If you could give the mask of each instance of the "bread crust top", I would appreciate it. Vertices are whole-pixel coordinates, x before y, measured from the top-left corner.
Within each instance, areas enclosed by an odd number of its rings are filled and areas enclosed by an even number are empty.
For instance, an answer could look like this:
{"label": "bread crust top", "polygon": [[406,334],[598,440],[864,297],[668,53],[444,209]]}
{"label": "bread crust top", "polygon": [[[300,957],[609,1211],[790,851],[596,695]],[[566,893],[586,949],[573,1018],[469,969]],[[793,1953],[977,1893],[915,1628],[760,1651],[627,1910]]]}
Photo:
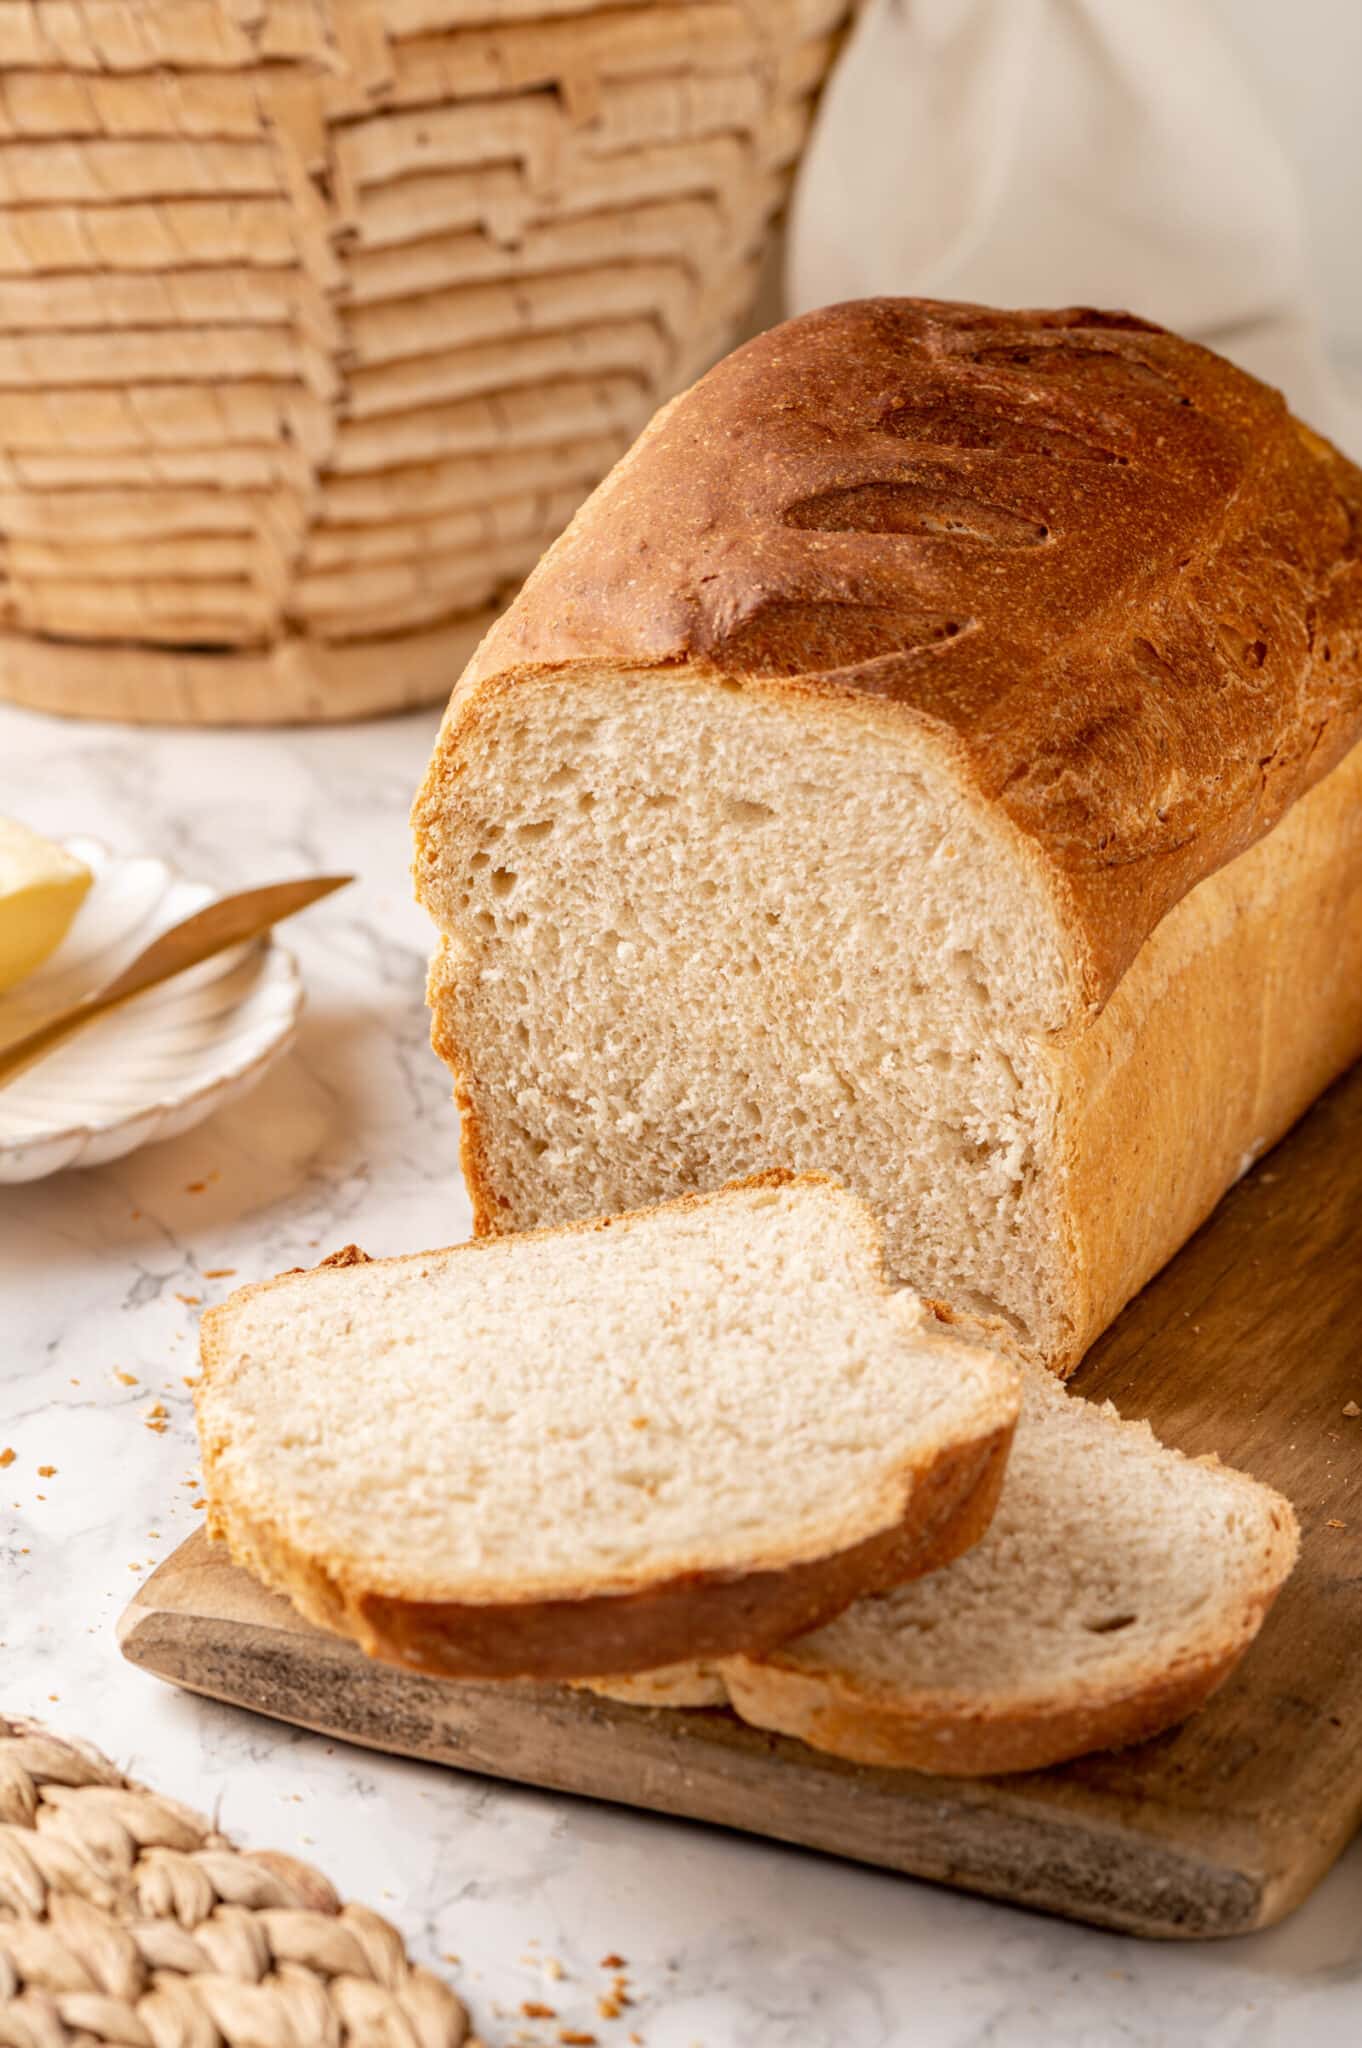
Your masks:
{"label": "bread crust top", "polygon": [[1208,351],[1130,314],[1081,308],[1013,312],[931,301],[882,298],[825,308],[757,336],[663,410],[551,550],[475,656],[456,701],[468,709],[487,683],[571,666],[690,667],[907,722],[938,737],[972,787],[1035,848],[1074,939],[1076,994],[1100,1005],[1160,918],[1199,881],[1259,838],[1362,735],[1362,472],[1290,415],[1280,394]]}

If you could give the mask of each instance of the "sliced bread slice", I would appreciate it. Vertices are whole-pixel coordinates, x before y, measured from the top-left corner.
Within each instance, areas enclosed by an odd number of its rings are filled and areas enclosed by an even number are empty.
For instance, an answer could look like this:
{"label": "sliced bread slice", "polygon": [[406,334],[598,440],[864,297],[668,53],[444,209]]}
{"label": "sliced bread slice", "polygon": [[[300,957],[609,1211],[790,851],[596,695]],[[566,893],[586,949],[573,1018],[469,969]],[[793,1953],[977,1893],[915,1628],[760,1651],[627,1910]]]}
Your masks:
{"label": "sliced bread slice", "polygon": [[983,1542],[944,1572],[856,1605],[830,1624],[769,1656],[727,1660],[723,1676],[729,1697],[741,1717],[855,1761],[966,1776],[1025,1770],[1149,1738],[1188,1716],[1228,1676],[1249,1645],[1295,1560],[1299,1534],[1291,1505],[1271,1489],[1212,1460],[1191,1459],[1160,1444],[1146,1423],[1122,1420],[1113,1407],[1071,1396],[1036,1367],[1025,1370],[1022,1414],[998,1511]]}
{"label": "sliced bread slice", "polygon": [[760,1657],[682,1663],[651,1673],[592,1680],[592,1689],[634,1705],[733,1706],[743,1718],[854,1761],[966,1776],[1030,1769],[1152,1737],[1199,1707],[1245,1652],[1295,1559],[1298,1532],[1291,1505],[1270,1489],[1213,1461],[1190,1459],[1159,1444],[1146,1423],[1122,1421],[1113,1408],[1069,1395],[1046,1373],[1025,1368],[1022,1406],[999,1508],[984,1539],[949,1568],[853,1606],[829,1625]]}
{"label": "sliced bread slice", "polygon": [[205,1317],[197,1404],[210,1527],[237,1559],[321,1624],[356,1638],[370,1654],[441,1675],[573,1677],[769,1647],[979,1538],[995,1505],[1020,1396],[1016,1368],[983,1349],[959,1346],[885,1279],[879,1229],[861,1201],[824,1177],[777,1174],[622,1217],[404,1258],[334,1264],[243,1289]]}

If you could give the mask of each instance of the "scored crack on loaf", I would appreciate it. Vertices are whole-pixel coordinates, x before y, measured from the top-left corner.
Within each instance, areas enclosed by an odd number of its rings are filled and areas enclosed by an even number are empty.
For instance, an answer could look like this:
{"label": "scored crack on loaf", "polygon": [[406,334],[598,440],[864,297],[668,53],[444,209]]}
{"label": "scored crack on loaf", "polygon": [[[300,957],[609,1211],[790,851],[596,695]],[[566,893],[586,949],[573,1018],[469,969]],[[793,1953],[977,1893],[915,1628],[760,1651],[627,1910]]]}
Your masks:
{"label": "scored crack on loaf", "polygon": [[1362,1048],[1362,477],[1264,386],[1214,355],[1131,315],[1081,309],[1036,313],[887,299],[821,310],[749,342],[661,413],[573,522],[480,648],[454,695],[415,814],[417,890],[441,932],[430,981],[434,1042],[453,1070],[477,1229],[495,1233],[619,1208],[777,1164],[832,1172],[863,1192],[884,1222],[893,1271],[932,1298],[1005,1321],[1026,1353],[1064,1372],[1246,1167]]}
{"label": "scored crack on loaf", "polygon": [[[442,696],[456,667],[449,631],[503,600],[655,407],[722,352],[753,298],[762,253],[848,14],[851,0],[683,0],[507,10],[498,0],[435,7],[320,0],[243,9],[229,0],[136,9],[0,7],[0,292],[0,526],[25,540],[0,583],[0,695],[53,710],[109,716],[252,722],[356,715]],[[367,477],[400,503],[470,435],[492,471],[475,495],[452,478],[441,509],[459,516],[512,496],[496,458],[527,444],[549,459],[578,450],[514,535],[451,544],[444,529],[336,509],[332,484]],[[103,560],[89,543],[116,538],[131,518],[150,547],[147,559]],[[201,524],[184,526],[185,490],[195,491]]]}
{"label": "scored crack on loaf", "polygon": [[943,1335],[914,1299],[888,1286],[879,1231],[863,1203],[826,1179],[772,1174],[707,1197],[525,1237],[373,1262],[352,1249],[322,1267],[241,1290],[204,1316],[197,1409],[209,1527],[236,1559],[322,1625],[357,1640],[370,1654],[441,1676],[570,1678],[769,1646],[830,1618],[857,1597],[937,1566],[980,1537],[996,1503],[1019,1400],[1015,1367]]}
{"label": "scored crack on loaf", "polygon": [[1192,1460],[1159,1444],[1146,1423],[1122,1421],[1113,1407],[1072,1396],[1039,1368],[1024,1370],[1022,1410],[997,1512],[979,1544],[934,1575],[857,1603],[830,1624],[773,1652],[589,1682],[592,1689],[637,1706],[729,1706],[745,1719],[857,1762],[964,1776],[1037,1769],[1092,1751],[1143,1741],[1186,1718],[1227,1678],[1250,1645],[1295,1560],[1299,1532],[1290,1503],[1265,1486],[1212,1460]]}

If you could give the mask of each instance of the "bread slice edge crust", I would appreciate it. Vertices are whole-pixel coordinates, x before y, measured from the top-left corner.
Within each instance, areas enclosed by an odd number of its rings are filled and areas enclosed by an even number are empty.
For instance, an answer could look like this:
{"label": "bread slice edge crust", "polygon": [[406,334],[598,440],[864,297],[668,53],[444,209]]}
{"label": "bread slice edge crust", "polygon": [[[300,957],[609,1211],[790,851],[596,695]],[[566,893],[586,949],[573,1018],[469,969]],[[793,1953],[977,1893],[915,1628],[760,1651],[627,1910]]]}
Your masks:
{"label": "bread slice edge crust", "polygon": [[[957,1556],[985,1534],[999,1497],[1019,1407],[1019,1376],[1003,1359],[996,1389],[980,1395],[973,1424],[903,1464],[898,1473],[894,1520],[851,1545],[746,1571],[681,1570],[638,1590],[501,1600],[458,1601],[395,1593],[346,1559],[301,1542],[275,1517],[240,1496],[219,1461],[227,1440],[207,1414],[215,1373],[224,1367],[222,1332],[233,1300],[269,1291],[302,1269],[244,1288],[204,1316],[201,1328],[201,1378],[196,1390],[208,1532],[242,1566],[320,1627],[354,1640],[368,1656],[428,1675],[483,1680],[530,1678],[560,1680],[645,1670],[694,1658],[709,1660],[746,1650],[760,1652],[817,1629],[865,1594],[884,1591]],[[630,1214],[693,1208],[745,1188],[840,1185],[829,1176],[772,1170],[710,1194],[687,1194]],[[598,1218],[523,1234],[527,1240],[603,1230],[626,1218]],[[930,1328],[911,1333],[916,1347],[969,1355],[955,1339],[935,1337]],[[321,1262],[322,1267],[377,1263],[352,1246]],[[451,1253],[476,1256],[490,1241],[473,1239]],[[894,1297],[880,1260],[879,1280],[886,1298]],[[869,1211],[854,1197],[868,1228],[875,1229]]]}
{"label": "bread slice edge crust", "polygon": [[1171,1656],[1122,1686],[1074,1680],[1045,1697],[1037,1690],[985,1700],[968,1693],[925,1689],[894,1700],[843,1670],[801,1668],[779,1650],[758,1660],[742,1655],[724,1661],[720,1675],[731,1704],[741,1718],[852,1762],[962,1777],[1015,1773],[1045,1768],[1096,1751],[1118,1749],[1152,1738],[1194,1714],[1232,1673],[1256,1637],[1298,1555],[1298,1525],[1290,1503],[1256,1480],[1218,1468],[1238,1482],[1262,1514],[1264,1541],[1255,1571],[1205,1643],[1184,1642]]}
{"label": "bread slice edge crust", "polygon": [[372,1592],[347,1573],[340,1561],[315,1556],[226,1495],[217,1498],[209,1515],[209,1534],[226,1543],[232,1558],[319,1626],[354,1640],[368,1657],[431,1676],[475,1680],[573,1680],[605,1672],[643,1671],[689,1658],[731,1657],[736,1641],[761,1651],[822,1626],[860,1597],[898,1585],[969,1547],[986,1529],[1000,1492],[1012,1427],[1005,1425],[943,1451],[926,1465],[914,1468],[907,1508],[897,1525],[829,1557],[735,1575],[699,1572],[678,1574],[642,1592],[565,1599],[474,1603],[418,1601]]}

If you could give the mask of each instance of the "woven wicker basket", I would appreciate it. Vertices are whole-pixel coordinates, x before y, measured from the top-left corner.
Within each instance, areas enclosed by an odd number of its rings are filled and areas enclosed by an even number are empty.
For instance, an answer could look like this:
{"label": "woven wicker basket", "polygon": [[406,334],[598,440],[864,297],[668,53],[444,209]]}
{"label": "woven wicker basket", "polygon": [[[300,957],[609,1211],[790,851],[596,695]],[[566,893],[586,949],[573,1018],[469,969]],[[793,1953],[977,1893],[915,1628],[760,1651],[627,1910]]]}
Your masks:
{"label": "woven wicker basket", "polygon": [[480,2048],[461,2002],[440,1979],[409,1961],[401,1937],[387,1921],[359,1904],[342,1904],[324,1875],[284,1853],[241,1851],[199,1814],[126,1778],[92,1745],[61,1739],[31,1721],[0,1718],[0,2042],[7,2048],[367,2048]]}
{"label": "woven wicker basket", "polygon": [[488,618],[663,397],[720,353],[749,301],[766,228],[783,196],[848,0],[409,0],[11,0],[0,8],[0,695],[53,710],[117,717],[246,722],[351,716],[440,697]]}

